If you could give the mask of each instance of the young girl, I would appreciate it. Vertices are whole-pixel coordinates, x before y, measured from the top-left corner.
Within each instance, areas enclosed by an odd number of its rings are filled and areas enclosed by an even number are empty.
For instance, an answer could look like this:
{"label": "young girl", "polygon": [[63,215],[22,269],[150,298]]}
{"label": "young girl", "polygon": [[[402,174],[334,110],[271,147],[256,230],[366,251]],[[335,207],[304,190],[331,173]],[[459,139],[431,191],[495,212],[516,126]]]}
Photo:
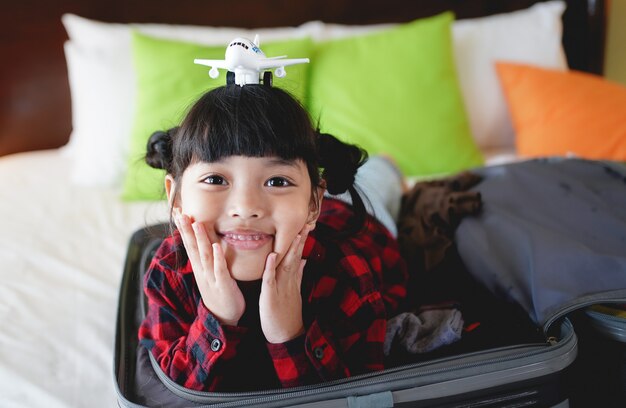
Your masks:
{"label": "young girl", "polygon": [[[228,86],[208,91],[192,108],[179,128],[154,134],[149,143],[147,161],[151,166],[166,169],[165,187],[176,231],[161,244],[146,275],[147,314],[139,332],[140,343],[150,351],[164,372],[174,381],[190,389],[209,391],[240,391],[304,385],[383,369],[383,346],[387,321],[405,296],[406,268],[392,233],[367,211],[354,186],[355,173],[365,160],[362,150],[315,131],[305,110],[287,92],[265,85]],[[348,191],[352,203],[323,196],[326,189],[331,195]],[[390,163],[377,158],[370,163],[380,166],[380,174],[389,174]],[[379,177],[381,192],[386,184],[401,183],[401,177]]]}

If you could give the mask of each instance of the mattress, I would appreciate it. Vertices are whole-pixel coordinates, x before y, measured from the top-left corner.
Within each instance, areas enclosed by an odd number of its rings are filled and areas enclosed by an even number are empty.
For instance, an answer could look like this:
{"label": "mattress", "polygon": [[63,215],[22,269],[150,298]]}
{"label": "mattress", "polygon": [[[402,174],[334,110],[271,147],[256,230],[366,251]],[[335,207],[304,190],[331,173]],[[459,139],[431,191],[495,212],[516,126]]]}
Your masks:
{"label": "mattress", "polygon": [[0,319],[2,323],[0,341],[0,406],[5,407],[97,407],[111,407],[116,405],[113,384],[112,363],[117,294],[129,237],[137,228],[168,219],[164,202],[123,203],[115,189],[78,187],[69,183],[70,164],[64,149],[11,155],[0,159],[0,213],[4,215],[0,230],[0,262],[4,266],[0,271]]}

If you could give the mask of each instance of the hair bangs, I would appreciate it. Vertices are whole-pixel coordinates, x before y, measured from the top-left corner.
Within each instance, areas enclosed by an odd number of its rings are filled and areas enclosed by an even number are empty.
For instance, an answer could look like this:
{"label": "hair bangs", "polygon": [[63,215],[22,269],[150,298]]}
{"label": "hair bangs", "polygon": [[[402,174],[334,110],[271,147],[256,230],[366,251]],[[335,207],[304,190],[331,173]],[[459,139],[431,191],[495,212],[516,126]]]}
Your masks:
{"label": "hair bangs", "polygon": [[208,93],[201,99],[189,116],[194,118],[189,123],[187,134],[180,137],[184,151],[178,151],[182,156],[186,156],[190,162],[195,161],[215,162],[223,158],[236,155],[252,157],[261,157],[274,156],[287,160],[302,159],[307,162],[315,159],[315,143],[308,116],[298,103],[284,91],[262,86],[227,86]]}

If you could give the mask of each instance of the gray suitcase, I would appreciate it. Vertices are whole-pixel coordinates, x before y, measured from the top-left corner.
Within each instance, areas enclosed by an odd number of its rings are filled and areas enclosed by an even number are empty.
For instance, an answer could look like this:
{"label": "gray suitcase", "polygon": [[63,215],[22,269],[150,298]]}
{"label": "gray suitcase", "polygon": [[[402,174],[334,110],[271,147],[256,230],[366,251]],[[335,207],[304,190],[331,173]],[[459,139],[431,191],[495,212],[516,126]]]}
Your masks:
{"label": "gray suitcase", "polygon": [[467,407],[569,407],[566,373],[577,356],[577,337],[569,320],[563,319],[554,324],[549,333],[530,343],[522,342],[448,355],[432,355],[417,362],[408,358],[383,371],[315,385],[294,388],[235,393],[198,392],[184,388],[167,378],[147,351],[137,343],[137,330],[144,314],[142,287],[142,278],[149,262],[168,228],[161,225],[137,231],[130,240],[124,273],[120,289],[115,345],[114,372],[118,402],[121,407],[249,407],[253,406],[274,407]]}

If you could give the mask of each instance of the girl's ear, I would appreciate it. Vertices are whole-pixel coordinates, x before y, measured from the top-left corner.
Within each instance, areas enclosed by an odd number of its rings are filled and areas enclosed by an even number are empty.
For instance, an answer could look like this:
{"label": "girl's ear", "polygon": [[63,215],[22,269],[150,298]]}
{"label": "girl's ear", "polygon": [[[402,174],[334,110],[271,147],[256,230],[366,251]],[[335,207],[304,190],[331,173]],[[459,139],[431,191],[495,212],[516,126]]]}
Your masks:
{"label": "girl's ear", "polygon": [[324,195],[325,189],[324,187],[317,187],[312,195],[310,204],[309,209],[309,216],[307,220],[307,224],[313,229],[314,229],[316,222],[319,217],[321,211],[321,207]]}
{"label": "girl's ear", "polygon": [[175,196],[175,181],[173,177],[169,174],[167,174],[164,181],[167,198],[170,209],[174,209],[177,205],[177,201]]}

